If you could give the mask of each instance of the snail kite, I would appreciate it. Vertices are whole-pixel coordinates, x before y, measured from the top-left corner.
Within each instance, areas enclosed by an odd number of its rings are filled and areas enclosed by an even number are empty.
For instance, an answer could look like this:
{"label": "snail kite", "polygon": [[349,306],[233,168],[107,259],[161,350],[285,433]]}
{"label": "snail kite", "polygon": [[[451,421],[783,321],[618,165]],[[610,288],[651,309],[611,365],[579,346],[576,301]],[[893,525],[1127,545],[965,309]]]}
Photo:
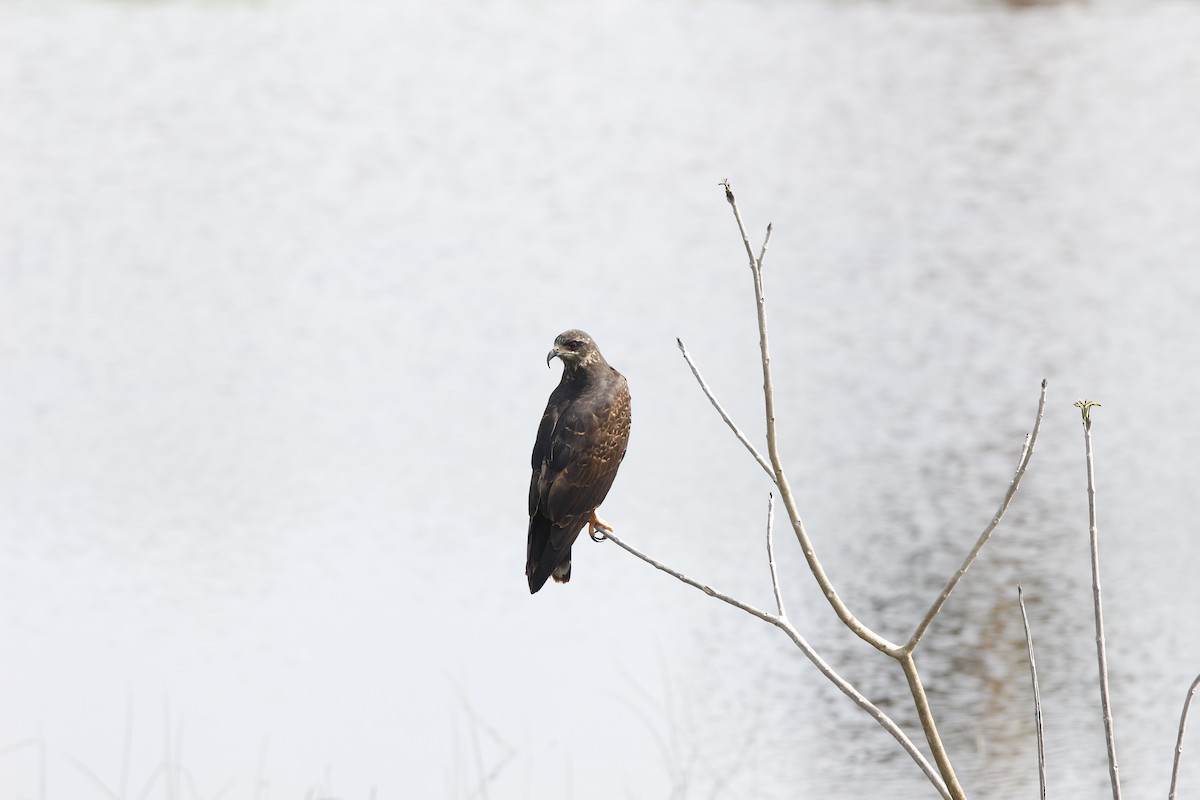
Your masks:
{"label": "snail kite", "polygon": [[586,524],[593,539],[598,539],[597,530],[613,530],[595,512],[608,493],[626,451],[631,421],[630,395],[625,378],[607,363],[589,334],[573,328],[559,335],[547,357],[547,365],[556,356],[564,363],[561,381],[549,397],[532,453],[532,477],[530,485],[526,575],[531,593],[536,593],[550,577],[563,584],[571,578],[571,547]]}

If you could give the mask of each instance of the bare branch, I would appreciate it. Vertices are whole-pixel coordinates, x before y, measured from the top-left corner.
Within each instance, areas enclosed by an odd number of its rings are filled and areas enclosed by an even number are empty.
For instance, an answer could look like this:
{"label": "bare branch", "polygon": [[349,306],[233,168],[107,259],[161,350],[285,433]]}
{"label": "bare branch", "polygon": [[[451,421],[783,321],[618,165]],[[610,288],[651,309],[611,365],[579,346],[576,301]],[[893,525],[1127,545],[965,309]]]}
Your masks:
{"label": "bare branch", "polygon": [[958,800],[965,798],[965,794],[957,778],[938,731],[913,655],[908,652],[902,652],[893,657],[900,662],[910,689],[926,739],[943,778],[952,797]]}
{"label": "bare branch", "polygon": [[[767,447],[766,459],[750,442],[719,404],[680,339],[677,344],[706,396],[741,443],[775,483],[804,556],[819,587],[838,618],[857,636],[901,664],[927,741],[938,768],[936,772],[895,725],[823,662],[787,619],[773,551],[774,496],[769,501],[767,531],[768,560],[777,614],[767,613],[690,578],[645,555],[616,538],[609,535],[623,549],[685,583],[784,630],[823,674],[888,729],[920,766],[943,797],[959,800],[966,797],[941,740],[913,655],[916,646],[1005,515],[1019,487],[1035,448],[1045,410],[1048,383],[1043,381],[1034,426],[1025,441],[1016,470],[1003,500],[966,558],[903,646],[889,641],[858,620],[838,594],[818,557],[798,511],[797,504],[783,467],[779,447],[762,267],[774,227],[769,224],[759,253],[756,258],[729,180],[721,182],[737,223],[753,276],[759,337]],[[1089,479],[1091,465],[1089,439]],[[1085,408],[1085,427],[1089,424]],[[1040,697],[1037,702],[1040,721]],[[1115,782],[1115,753],[1113,765]]]}
{"label": "bare branch", "polygon": [[774,470],[768,462],[733,421],[716,398],[695,364],[681,339],[677,337],[677,345],[695,377],[706,396],[736,437],[745,447],[774,482],[775,478]]}
{"label": "bare branch", "polygon": [[798,512],[795,500],[784,472],[779,454],[775,415],[773,383],[771,371],[764,293],[760,263],[754,256],[730,183],[726,180],[720,184],[725,188],[726,198],[731,206],[745,245],[753,275],[759,331],[760,353],[763,375],[763,387],[767,435],[768,453],[775,480],[796,536],[810,568],[822,592],[840,619],[851,631],[874,647],[894,657],[900,652],[900,647],[874,632],[854,616],[838,594],[818,558]]}
{"label": "bare branch", "polygon": [[1177,794],[1177,784],[1183,746],[1183,740],[1191,703],[1200,688],[1200,674],[1191,684],[1186,696],[1181,715],[1173,763],[1168,800],[1176,800]]}
{"label": "bare branch", "polygon": [[767,521],[767,552],[772,584],[779,617],[786,618],[774,554],[773,543],[774,498],[773,492],[769,497]]}
{"label": "bare branch", "polygon": [[781,615],[770,614],[687,576],[631,546],[609,531],[605,537],[632,555],[686,584],[783,630],[802,652],[828,680],[866,712],[892,736],[910,756],[945,800],[952,800],[952,796],[938,773],[914,744],[892,719],[857,690],[850,682],[840,676],[812,647],[793,625]]}
{"label": "bare branch", "polygon": [[1033,641],[1025,606],[1021,587],[1018,583],[1018,599],[1024,627],[1028,658],[1030,666],[1034,703],[1039,782],[1041,800],[1046,800],[1047,795],[1046,782],[1043,728],[1040,698],[1040,692],[1035,659]]}
{"label": "bare branch", "polygon": [[[750,264],[751,268],[755,270],[761,269],[761,259],[756,259],[744,224],[729,182],[726,178],[718,184],[725,188],[726,201],[730,203],[738,225]],[[770,236],[771,226],[768,225],[767,240]],[[763,243],[763,254],[765,254],[767,242]]]}
{"label": "bare branch", "polygon": [[904,647],[905,651],[913,651],[928,628],[964,575],[977,557],[1004,516],[1018,489],[1034,450],[1045,411],[1047,392],[1047,382],[1044,378],[1041,385],[1041,392],[1035,422],[1031,432],[1027,436],[1019,459],[1017,468],[1006,493],[999,507],[962,563],[930,608]]}
{"label": "bare branch", "polygon": [[658,569],[712,597],[719,599],[766,622],[775,625],[779,624],[780,618],[759,609],[687,576],[663,563],[643,553],[614,535],[611,531],[606,531],[604,537],[598,541],[610,540],[626,551]]}
{"label": "bare branch", "polygon": [[856,618],[839,595],[816,554],[800,515],[782,464],[778,443],[765,302],[761,260],[755,258],[730,183],[726,180],[722,184],[738,225],[750,263],[754,285],[759,332],[760,358],[763,374],[763,390],[768,452],[776,483],[796,536],[810,569],[822,592],[842,623],[856,635],[877,649],[900,662],[904,669],[921,720],[921,724],[942,778],[941,784],[955,800],[961,800],[965,797],[936,727],[911,652],[881,636]]}
{"label": "bare branch", "polygon": [[1108,671],[1104,633],[1098,547],[1098,532],[1095,493],[1095,482],[1091,430],[1090,410],[1101,404],[1087,400],[1080,400],[1074,404],[1081,409],[1085,440],[1089,509],[1089,525],[1096,641],[1102,711],[1109,762],[1110,780],[1112,788],[1113,800],[1120,800],[1121,796],[1114,727],[1109,692]]}
{"label": "bare branch", "polygon": [[773,229],[773,223],[768,223],[764,239],[757,261],[757,267],[761,270],[762,266]]}

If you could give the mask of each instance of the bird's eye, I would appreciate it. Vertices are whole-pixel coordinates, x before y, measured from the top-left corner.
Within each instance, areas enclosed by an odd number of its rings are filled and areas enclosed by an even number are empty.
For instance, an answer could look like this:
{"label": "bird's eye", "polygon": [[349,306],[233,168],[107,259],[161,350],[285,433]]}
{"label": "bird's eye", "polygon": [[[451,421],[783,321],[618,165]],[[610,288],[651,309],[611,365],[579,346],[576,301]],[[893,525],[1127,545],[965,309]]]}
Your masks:
{"label": "bird's eye", "polygon": [[572,340],[567,342],[567,347],[571,350],[576,350],[580,348],[583,344],[581,340]]}

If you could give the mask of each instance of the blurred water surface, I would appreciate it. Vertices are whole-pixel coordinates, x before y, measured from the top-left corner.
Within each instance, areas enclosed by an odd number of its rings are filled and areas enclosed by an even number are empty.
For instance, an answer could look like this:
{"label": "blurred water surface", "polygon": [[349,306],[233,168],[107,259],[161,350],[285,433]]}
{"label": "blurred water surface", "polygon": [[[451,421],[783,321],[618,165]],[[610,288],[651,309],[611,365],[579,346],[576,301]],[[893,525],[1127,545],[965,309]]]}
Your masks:
{"label": "blurred water surface", "polygon": [[[972,797],[1011,798],[1037,791],[1032,716],[1015,586],[1024,585],[1038,643],[1052,792],[1081,798],[1107,791],[1091,627],[1083,450],[1075,398],[1100,399],[1095,432],[1112,677],[1123,778],[1131,795],[1165,790],[1180,702],[1200,663],[1200,549],[1193,531],[1200,341],[1200,6],[1180,2],[1009,7],[870,3],[328,2],[2,4],[0,18],[0,798],[201,797],[930,797],[927,783],[887,736],[832,688],[775,632],[606,546],[581,543],[571,584],[529,597],[522,577],[529,446],[556,375],[542,361],[555,333],[585,327],[634,388],[632,447],[604,513],[629,541],[763,608],[772,603],[762,543],[768,484],[701,397],[674,344],[681,335],[730,411],[755,438],[763,434],[751,287],[739,238],[716,181],[731,178],[754,236],[775,222],[767,271],[782,442],[806,521],[831,575],[854,612],[886,636],[905,637],[996,508],[1032,422],[1041,378],[1051,382],[1043,439],[1011,514],[928,635],[919,660],[953,758]],[[792,616],[832,662],[906,726],[915,722],[897,670],[835,625],[785,529],[778,550]],[[1200,758],[1185,757],[1184,785],[1200,786]]]}

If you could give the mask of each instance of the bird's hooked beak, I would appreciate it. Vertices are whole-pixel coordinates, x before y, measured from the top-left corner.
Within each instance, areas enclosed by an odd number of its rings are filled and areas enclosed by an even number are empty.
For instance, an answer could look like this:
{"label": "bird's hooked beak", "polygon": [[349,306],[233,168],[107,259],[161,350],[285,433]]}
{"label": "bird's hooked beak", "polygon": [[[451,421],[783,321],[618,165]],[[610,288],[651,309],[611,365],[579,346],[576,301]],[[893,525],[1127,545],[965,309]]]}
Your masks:
{"label": "bird's hooked beak", "polygon": [[560,356],[561,352],[558,346],[556,344],[549,352],[547,355],[546,362],[549,369],[551,361],[555,358]]}

